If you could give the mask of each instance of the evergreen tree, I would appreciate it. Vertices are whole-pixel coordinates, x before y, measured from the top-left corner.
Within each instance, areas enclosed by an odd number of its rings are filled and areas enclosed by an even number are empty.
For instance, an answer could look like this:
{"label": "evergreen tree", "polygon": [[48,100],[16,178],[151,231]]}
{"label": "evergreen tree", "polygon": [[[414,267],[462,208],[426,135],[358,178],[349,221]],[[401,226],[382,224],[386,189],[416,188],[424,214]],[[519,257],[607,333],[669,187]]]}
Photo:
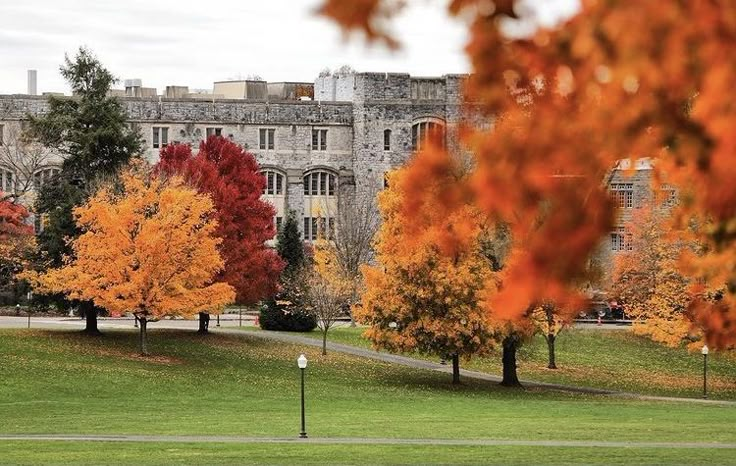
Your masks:
{"label": "evergreen tree", "polygon": [[[72,210],[86,201],[94,191],[94,187],[99,179],[113,176],[118,169],[140,152],[142,142],[139,134],[128,126],[125,111],[120,102],[109,94],[116,79],[97,59],[89,50],[81,47],[73,60],[65,55],[65,64],[59,69],[73,91],[73,98],[49,96],[47,113],[40,116],[30,116],[30,132],[39,142],[61,154],[64,160],[59,175],[41,187],[36,204],[36,213],[46,218],[45,230],[39,236],[40,268],[62,266],[63,257],[71,253],[68,240],[78,237],[81,233],[75,223]],[[98,333],[96,316],[99,311],[89,302],[76,303],[87,320],[86,333]],[[67,301],[58,304],[69,305]]]}
{"label": "evergreen tree", "polygon": [[288,277],[294,276],[305,264],[305,254],[303,244],[298,227],[295,213],[293,210],[288,212],[285,220],[277,235],[277,251],[280,257],[286,262],[286,266],[284,270],[284,275]]}

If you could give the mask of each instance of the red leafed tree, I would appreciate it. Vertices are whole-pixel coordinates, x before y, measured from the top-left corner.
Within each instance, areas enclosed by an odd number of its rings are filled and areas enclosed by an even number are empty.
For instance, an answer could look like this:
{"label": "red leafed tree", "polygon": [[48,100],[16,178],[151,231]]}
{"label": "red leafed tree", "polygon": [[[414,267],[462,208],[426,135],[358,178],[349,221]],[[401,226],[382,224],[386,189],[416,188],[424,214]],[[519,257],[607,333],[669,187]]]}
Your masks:
{"label": "red leafed tree", "polygon": [[0,290],[4,289],[14,281],[15,274],[21,271],[25,266],[33,249],[34,241],[33,228],[25,223],[29,212],[22,206],[3,199],[0,203]]}
{"label": "red leafed tree", "polygon": [[[284,263],[273,249],[264,244],[275,236],[274,207],[260,198],[266,182],[253,156],[234,143],[221,137],[212,136],[201,143],[197,155],[193,154],[190,146],[181,144],[171,145],[161,150],[160,160],[155,169],[160,174],[180,174],[201,192],[211,195],[217,214],[218,225],[215,235],[224,239],[219,248],[226,265],[217,280],[233,285],[237,295],[236,302],[243,304],[252,304],[273,295],[277,291],[280,274],[284,267]],[[200,316],[200,331],[206,331],[207,316]]]}
{"label": "red leafed tree", "polygon": [[[736,249],[736,124],[736,108],[728,97],[736,77],[736,2],[685,0],[674,2],[584,0],[577,16],[551,30],[539,29],[532,37],[510,38],[506,28],[516,22],[534,22],[534,12],[517,0],[453,0],[448,3],[448,14],[466,19],[470,31],[466,51],[473,68],[464,92],[475,113],[484,116],[485,124],[466,128],[464,142],[476,157],[476,175],[472,183],[479,207],[510,225],[514,240],[504,289],[490,302],[491,310],[512,322],[522,319],[528,303],[547,299],[572,304],[579,295],[575,287],[599,241],[612,227],[616,213],[602,182],[618,158],[655,157],[657,167],[681,188],[681,205],[674,217],[685,223],[695,216],[710,225],[698,238],[706,253],[683,258],[683,271],[692,278],[694,299],[687,310],[688,318],[704,329],[708,345],[724,348],[736,344],[736,269],[732,266]],[[370,38],[393,44],[384,20],[397,11],[398,0],[325,0],[321,11],[349,30],[362,30]],[[725,283],[729,291],[714,303],[698,283]]]}

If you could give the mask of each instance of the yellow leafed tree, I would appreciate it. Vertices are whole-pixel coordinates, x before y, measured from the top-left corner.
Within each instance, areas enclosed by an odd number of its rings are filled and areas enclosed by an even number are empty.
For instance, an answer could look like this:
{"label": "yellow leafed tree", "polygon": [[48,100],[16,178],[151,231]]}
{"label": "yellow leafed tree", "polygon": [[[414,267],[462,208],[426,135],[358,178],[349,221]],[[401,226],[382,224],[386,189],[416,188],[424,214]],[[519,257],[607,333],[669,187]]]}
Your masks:
{"label": "yellow leafed tree", "polygon": [[72,243],[73,256],[67,259],[64,266],[30,278],[35,287],[47,292],[63,292],[71,299],[90,300],[115,316],[131,312],[140,320],[140,350],[146,355],[146,323],[167,316],[191,316],[199,312],[217,310],[234,300],[234,289],[226,283],[213,283],[214,275],[223,268],[223,261],[217,249],[220,239],[214,236],[216,222],[212,219],[213,205],[209,198],[194,191],[177,178],[166,181],[148,177],[142,167],[134,167],[121,174],[119,182],[104,187],[84,205],[73,210],[77,223],[84,233]]}
{"label": "yellow leafed tree", "polygon": [[[407,225],[402,210],[406,203],[414,200],[405,197],[406,184],[412,182],[410,169],[405,168],[389,176],[389,187],[379,195],[379,204],[383,220],[375,245],[378,265],[364,268],[366,288],[360,305],[353,312],[359,322],[370,325],[365,334],[375,347],[397,351],[415,351],[453,359],[453,383],[459,383],[459,358],[485,353],[492,348],[495,330],[483,306],[483,290],[487,282],[493,279],[492,261],[483,255],[481,240],[484,229],[484,217],[471,206],[446,218],[444,224],[437,229],[431,228],[437,219],[429,219],[423,224],[428,227],[417,241],[408,241],[410,235],[416,235]],[[469,239],[467,247],[442,254],[443,235],[452,234],[452,225],[457,223],[459,215],[476,219],[471,231],[461,231],[463,237]],[[444,184],[438,183],[432,187],[442,191]],[[441,209],[436,209],[435,214],[441,215]]]}

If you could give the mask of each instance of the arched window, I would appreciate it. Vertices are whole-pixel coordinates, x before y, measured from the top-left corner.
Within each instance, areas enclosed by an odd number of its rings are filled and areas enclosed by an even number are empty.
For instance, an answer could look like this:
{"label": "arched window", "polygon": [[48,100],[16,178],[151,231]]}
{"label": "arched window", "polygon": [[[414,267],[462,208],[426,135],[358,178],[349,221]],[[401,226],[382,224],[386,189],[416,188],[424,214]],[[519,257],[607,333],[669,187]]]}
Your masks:
{"label": "arched window", "polygon": [[336,196],[336,174],[321,170],[317,170],[311,172],[304,176],[303,180],[304,184],[304,196]]}
{"label": "arched window", "polygon": [[304,185],[304,211],[303,226],[304,240],[313,241],[321,237],[328,239],[334,238],[338,205],[337,196],[337,174],[326,170],[315,170],[306,174],[303,179]]}
{"label": "arched window", "polygon": [[7,193],[15,193],[15,179],[14,172],[4,167],[0,167],[0,191]]}
{"label": "arched window", "polygon": [[383,135],[384,136],[383,143],[383,150],[386,151],[390,151],[391,149],[391,133],[392,133],[390,129],[385,129]]}
{"label": "arched window", "polygon": [[443,145],[444,141],[445,126],[443,121],[438,119],[428,118],[415,122],[412,126],[412,150],[419,151],[425,148],[428,137],[438,137]]}
{"label": "arched window", "polygon": [[285,187],[284,183],[285,179],[284,175],[280,173],[273,170],[265,170],[261,172],[266,178],[266,186],[264,187],[263,194],[266,195],[278,195],[276,196],[284,195],[285,191]]}
{"label": "arched window", "polygon": [[39,170],[34,174],[34,178],[33,182],[36,190],[40,189],[48,182],[54,177],[60,173],[59,169],[54,167],[48,167]]}

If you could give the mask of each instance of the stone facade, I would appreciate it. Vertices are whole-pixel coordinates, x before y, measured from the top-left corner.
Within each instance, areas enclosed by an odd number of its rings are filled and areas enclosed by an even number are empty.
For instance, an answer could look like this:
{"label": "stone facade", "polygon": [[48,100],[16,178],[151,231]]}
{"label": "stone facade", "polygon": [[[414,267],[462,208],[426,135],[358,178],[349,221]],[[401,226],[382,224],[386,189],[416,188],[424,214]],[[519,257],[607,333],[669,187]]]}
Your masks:
{"label": "stone facade", "polygon": [[[238,99],[171,97],[120,97],[130,122],[139,130],[145,142],[145,156],[152,164],[158,160],[158,152],[163,144],[188,143],[194,147],[209,134],[218,134],[239,144],[254,155],[261,166],[283,175],[284,195],[274,200],[280,217],[288,210],[294,210],[299,218],[314,216],[318,206],[331,211],[336,204],[340,193],[345,191],[372,192],[382,189],[386,172],[405,163],[412,153],[412,126],[420,122],[431,121],[447,128],[449,141],[454,140],[453,127],[460,118],[460,76],[453,75],[434,78],[414,78],[406,74],[382,73],[357,73],[316,78],[313,90],[303,83],[275,83],[265,88],[270,91]],[[47,98],[25,95],[0,95],[0,125],[7,127],[20,126],[29,114],[43,114],[47,109]],[[304,176],[316,171],[333,174],[338,188],[332,193],[318,185],[315,192],[304,186]],[[48,164],[59,164],[61,159],[52,157]],[[183,90],[166,95],[186,95]]]}
{"label": "stone facade", "polygon": [[[131,122],[140,132],[145,142],[145,157],[152,163],[156,163],[161,144],[187,143],[196,148],[199,142],[210,134],[217,134],[232,140],[253,154],[264,169],[280,174],[283,185],[279,194],[264,194],[277,208],[277,217],[284,217],[286,210],[294,210],[303,229],[316,215],[327,215],[339,206],[339,195],[345,191],[372,194],[383,188],[385,173],[405,163],[413,152],[413,126],[427,122],[445,127],[447,146],[458,152],[457,124],[466,117],[461,95],[462,75],[422,78],[393,73],[356,73],[318,77],[311,89],[309,83],[288,83],[242,82],[243,99],[223,99],[214,94],[192,98],[185,87],[167,90],[168,97],[130,97],[120,97]],[[650,193],[651,166],[639,163],[630,177],[624,167],[613,172],[609,181],[615,195],[626,197],[631,184],[631,205],[623,205],[621,226],[632,210],[641,206]],[[0,127],[7,136],[12,128],[20,128],[28,114],[43,114],[47,109],[47,98],[25,95],[0,95]],[[304,186],[305,176],[315,172],[334,174],[336,189],[331,193],[326,185]],[[618,229],[601,249],[615,252]],[[47,165],[60,165],[60,158],[50,156]],[[248,90],[247,85],[259,84],[258,92]],[[158,138],[158,147],[154,147],[154,133]]]}

